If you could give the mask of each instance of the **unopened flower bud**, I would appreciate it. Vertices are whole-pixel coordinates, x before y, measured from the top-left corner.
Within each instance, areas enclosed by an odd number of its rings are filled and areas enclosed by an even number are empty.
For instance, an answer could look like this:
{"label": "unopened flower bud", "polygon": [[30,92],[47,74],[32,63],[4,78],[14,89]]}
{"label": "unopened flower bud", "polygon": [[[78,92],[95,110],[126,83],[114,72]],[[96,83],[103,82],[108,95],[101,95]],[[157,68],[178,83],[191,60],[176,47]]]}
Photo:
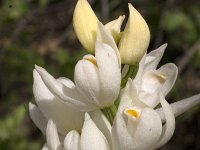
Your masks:
{"label": "unopened flower bud", "polygon": [[130,4],[129,5],[129,18],[123,33],[119,44],[119,49],[122,61],[122,64],[126,64],[133,65],[141,60],[142,57],[145,53],[148,47],[150,39],[150,32],[147,24],[139,12]]}
{"label": "unopened flower bud", "polygon": [[93,53],[94,53],[96,37],[97,29],[97,23],[98,19],[92,9],[87,0],[78,0],[77,4],[74,11],[73,18],[73,26],[76,34],[79,40],[83,46],[88,52]]}
{"label": "unopened flower bud", "polygon": [[121,26],[125,18],[125,15],[121,16],[119,16],[119,18],[110,22],[105,25],[105,28],[110,31],[112,35],[115,40],[115,41],[117,44],[120,40],[122,33],[121,31],[120,33]]}

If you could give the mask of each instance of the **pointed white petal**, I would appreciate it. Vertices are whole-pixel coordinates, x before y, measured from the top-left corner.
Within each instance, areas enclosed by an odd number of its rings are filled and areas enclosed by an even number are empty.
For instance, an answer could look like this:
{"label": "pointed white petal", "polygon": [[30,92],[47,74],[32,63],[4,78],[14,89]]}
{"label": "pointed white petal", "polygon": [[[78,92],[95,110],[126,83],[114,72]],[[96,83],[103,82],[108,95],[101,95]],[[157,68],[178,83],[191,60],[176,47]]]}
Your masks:
{"label": "pointed white petal", "polygon": [[93,106],[89,105],[85,102],[83,97],[81,97],[80,93],[74,88],[70,88],[62,85],[64,85],[59,82],[44,69],[42,67],[36,66],[35,67],[36,69],[40,76],[41,76],[42,80],[45,84],[49,90],[50,91],[54,94],[59,98],[64,101],[69,105],[71,105],[71,107],[75,107],[80,110],[83,111],[87,110],[88,111],[94,109]]}
{"label": "pointed white petal", "polygon": [[[187,98],[186,98],[182,100],[175,102],[171,104],[170,105],[175,116],[176,117],[182,114],[190,109],[196,105],[198,105],[200,102],[200,94],[197,94],[191,97]],[[165,117],[163,111],[163,109],[162,108],[158,108],[156,111],[158,112],[163,123],[164,121],[165,123]]]}
{"label": "pointed white petal", "polygon": [[107,118],[106,118],[100,110],[95,110],[97,111],[90,112],[90,115],[92,119],[98,128],[103,134],[106,138],[110,146],[112,146],[111,130],[111,125]]}
{"label": "pointed white petal", "polygon": [[129,78],[125,87],[125,88],[120,91],[120,97],[119,95],[120,103],[118,108],[118,112],[122,113],[125,109],[126,108],[132,105],[132,104],[134,100],[134,99],[131,98],[136,98],[137,96],[137,92],[135,87],[132,83],[132,80]]}
{"label": "pointed white petal", "polygon": [[200,94],[196,94],[198,95],[195,95],[191,97],[181,100],[170,105],[172,108],[173,112],[175,116],[178,116],[183,113],[190,109],[192,107],[200,103]]}
{"label": "pointed white petal", "polygon": [[115,101],[118,96],[120,88],[121,76],[120,69],[117,64],[117,58],[115,53],[113,49],[109,46],[105,44],[98,42],[96,42],[96,49],[95,54],[97,61],[97,63],[99,74],[101,89],[100,98],[100,103],[104,105],[102,106],[107,106],[111,105]]}
{"label": "pointed white petal", "polygon": [[69,88],[74,88],[75,86],[75,84],[69,79],[64,77],[60,77],[56,80],[59,82],[64,84],[62,85],[64,85]]}
{"label": "pointed white petal", "polygon": [[35,124],[42,132],[44,135],[46,132],[47,121],[46,119],[40,111],[37,106],[36,106],[30,102],[29,103],[29,110],[30,116],[32,120]]}
{"label": "pointed white petal", "polygon": [[163,45],[158,48],[159,49],[154,50],[147,54],[145,54],[139,64],[139,66],[137,74],[134,80],[136,86],[138,90],[139,91],[141,87],[141,83],[143,78],[144,73],[151,70],[155,70],[163,55],[166,47],[167,47],[167,44],[163,44]]}
{"label": "pointed white petal", "polygon": [[175,128],[175,118],[172,110],[170,105],[168,103],[164,98],[162,94],[160,94],[160,102],[163,109],[166,121],[166,123],[164,127],[163,128],[163,129],[160,140],[158,142],[155,147],[156,148],[158,148],[162,146],[168,142],[172,136],[174,132]]}
{"label": "pointed white petal", "polygon": [[154,50],[147,54],[146,61],[145,59],[146,70],[156,69],[158,64],[159,64],[160,61],[162,57],[167,46],[167,44],[164,44],[162,45],[158,48]]}
{"label": "pointed white petal", "polygon": [[167,78],[167,79],[164,84],[161,90],[162,90],[163,95],[166,96],[168,93],[172,88],[176,80],[178,73],[178,69],[176,65],[172,63],[167,63],[169,64],[166,64],[159,68],[158,71],[164,74]]}
{"label": "pointed white petal", "polygon": [[88,149],[95,150],[110,150],[109,145],[105,137],[102,133],[97,127],[91,119],[88,113],[85,114],[85,119],[84,124],[82,129],[81,140],[81,150],[90,150]]}
{"label": "pointed white petal", "polygon": [[50,150],[56,150],[61,147],[61,143],[60,143],[57,131],[56,126],[52,120],[49,120],[47,125],[46,134],[47,141],[47,145]]}
{"label": "pointed white petal", "polygon": [[133,81],[135,85],[136,86],[138,91],[141,89],[141,86],[144,73],[145,65],[146,53],[145,53],[141,60],[140,60],[137,73]]}
{"label": "pointed white petal", "polygon": [[73,130],[69,132],[66,136],[64,142],[64,150],[73,150],[71,149],[76,150],[80,150],[80,137],[79,133],[75,130]]}
{"label": "pointed white petal", "polygon": [[[82,127],[84,117],[84,113],[83,113],[78,110],[71,107],[66,103],[65,103],[61,100],[52,94],[45,85],[42,79],[36,70],[34,70],[34,79],[33,90],[36,102],[40,110],[47,119],[52,119],[57,125],[58,131],[63,135],[64,135],[69,131],[73,129],[80,131]],[[66,82],[65,84],[70,86],[72,85],[69,83],[67,84],[67,81],[66,79],[59,79],[57,83]],[[64,114],[66,115],[61,115]]]}
{"label": "pointed white petal", "polygon": [[138,93],[134,83],[132,79],[129,78],[128,80],[125,88],[121,90],[119,98],[120,99],[120,103],[118,108],[118,112],[122,113],[127,107],[134,106],[140,107],[142,108],[146,106],[143,102],[138,99]]}
{"label": "pointed white petal", "polygon": [[110,46],[114,50],[116,55],[117,55],[118,65],[118,66],[121,70],[121,58],[119,52],[119,51],[115,42],[110,32],[106,31],[105,27],[101,24],[103,23],[98,22],[97,37],[97,41],[103,43],[104,43]]}

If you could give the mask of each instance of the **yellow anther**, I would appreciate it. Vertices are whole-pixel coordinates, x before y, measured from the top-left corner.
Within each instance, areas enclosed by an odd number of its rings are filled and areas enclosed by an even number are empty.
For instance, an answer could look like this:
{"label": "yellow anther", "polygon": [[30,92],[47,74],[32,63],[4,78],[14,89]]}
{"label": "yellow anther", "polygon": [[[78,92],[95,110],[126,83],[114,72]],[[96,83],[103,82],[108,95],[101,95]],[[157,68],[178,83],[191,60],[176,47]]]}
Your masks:
{"label": "yellow anther", "polygon": [[95,65],[97,67],[98,66],[97,63],[96,59],[92,58],[84,58],[84,59],[89,61]]}
{"label": "yellow anther", "polygon": [[126,113],[136,118],[139,118],[140,117],[140,113],[138,111],[131,109],[129,109],[125,112],[128,112]]}

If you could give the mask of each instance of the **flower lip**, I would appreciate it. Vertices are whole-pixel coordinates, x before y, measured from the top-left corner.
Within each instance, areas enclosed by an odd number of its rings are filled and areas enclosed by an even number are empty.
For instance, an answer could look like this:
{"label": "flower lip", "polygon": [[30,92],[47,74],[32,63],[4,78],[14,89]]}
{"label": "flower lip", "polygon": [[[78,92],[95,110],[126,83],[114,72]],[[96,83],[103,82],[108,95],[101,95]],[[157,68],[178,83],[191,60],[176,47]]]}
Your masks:
{"label": "flower lip", "polygon": [[134,120],[139,119],[141,114],[141,110],[139,108],[133,107],[128,107],[130,108],[126,108],[124,111],[124,114],[128,116],[128,118],[130,118]]}
{"label": "flower lip", "polygon": [[161,73],[158,73],[154,74],[156,78],[157,78],[159,82],[163,84],[167,79],[167,76],[165,74]]}

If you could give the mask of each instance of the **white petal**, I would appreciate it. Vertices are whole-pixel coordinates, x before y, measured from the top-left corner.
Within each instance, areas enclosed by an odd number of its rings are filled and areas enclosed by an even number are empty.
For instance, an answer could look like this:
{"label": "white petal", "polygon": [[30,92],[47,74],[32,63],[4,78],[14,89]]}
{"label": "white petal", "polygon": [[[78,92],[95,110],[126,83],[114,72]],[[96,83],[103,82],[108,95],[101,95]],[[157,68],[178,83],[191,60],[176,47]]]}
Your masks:
{"label": "white petal", "polygon": [[136,150],[138,149],[142,150],[147,149],[152,149],[152,147],[156,144],[160,137],[162,130],[162,124],[159,116],[155,110],[147,108],[142,110],[142,114],[141,115],[133,136],[134,141],[132,142],[135,143],[135,148]]}
{"label": "white petal", "polygon": [[42,132],[44,134],[46,133],[46,129],[47,121],[46,119],[38,108],[38,107],[33,104],[30,102],[29,103],[29,110],[30,116],[32,120],[35,124]]}
{"label": "white petal", "polygon": [[42,150],[49,150],[46,144],[44,144],[42,148]]}
{"label": "white petal", "polygon": [[[119,150],[139,150],[152,149],[152,148],[159,139],[160,135],[161,135],[162,127],[161,121],[158,114],[152,109],[147,108],[143,110],[141,115],[137,123],[135,124],[133,123],[128,125],[125,120],[122,116],[122,114],[118,113],[113,125],[112,132],[113,143],[114,149]],[[131,125],[133,126],[133,128],[129,128],[130,126]]]}
{"label": "white petal", "polygon": [[110,149],[107,141],[105,137],[102,133],[97,127],[91,119],[89,115],[89,114],[86,113],[85,116],[85,121],[82,129],[81,140],[81,150],[90,150],[88,149],[95,150],[108,150]]}
{"label": "white petal", "polygon": [[121,70],[121,58],[119,52],[119,51],[115,42],[110,32],[106,31],[105,27],[99,22],[98,22],[97,37],[97,41],[103,43],[104,43],[112,47],[115,52],[116,56],[117,55],[118,66]]}
{"label": "white petal", "polygon": [[162,146],[168,142],[172,136],[174,132],[175,128],[175,118],[172,110],[170,106],[166,100],[164,98],[162,94],[160,94],[160,102],[163,109],[166,121],[166,123],[164,127],[163,128],[162,134],[160,139],[158,143],[156,144],[155,148],[158,148]]}
{"label": "white petal", "polygon": [[77,88],[80,92],[84,92],[81,94],[84,95],[88,101],[92,105],[98,105],[99,103],[98,98],[99,100],[100,88],[100,84],[97,67],[91,62],[86,59],[83,59],[78,62],[75,68],[75,73],[74,78]]}
{"label": "white petal", "polygon": [[60,143],[57,131],[56,126],[52,120],[49,120],[47,126],[46,135],[47,141],[47,145],[50,150],[56,150],[60,148],[61,147],[61,143]]}
{"label": "white petal", "polygon": [[154,108],[157,104],[158,106],[159,100],[159,94],[160,90],[165,82],[165,76],[162,77],[162,75],[159,71],[151,70],[147,72],[143,75],[143,80],[141,84],[141,88],[139,92],[139,99],[148,106],[152,108]]}
{"label": "white petal", "polygon": [[[52,94],[45,85],[42,79],[36,70],[34,70],[34,79],[33,90],[35,98],[36,101],[40,110],[47,119],[52,119],[57,125],[58,131],[63,135],[64,135],[69,131],[73,129],[75,129],[79,131],[81,131],[82,126],[84,118],[84,113],[81,112],[65,103],[61,100]],[[67,84],[67,79],[60,79],[59,78],[58,83],[62,82],[66,82],[66,85],[72,86],[69,84],[71,83]]]}
{"label": "white petal", "polygon": [[132,79],[129,78],[127,82],[126,87],[120,91],[120,95],[119,100],[120,98],[120,103],[118,109],[118,110],[121,114],[127,107],[133,106],[140,107],[142,108],[146,106],[146,104],[145,106],[143,102],[138,99],[138,95],[137,90],[134,83]]}
{"label": "white petal", "polygon": [[133,139],[127,128],[126,123],[123,117],[122,118],[122,114],[118,112],[113,123],[112,130],[113,149],[116,150],[133,150]]}
{"label": "white petal", "polygon": [[70,79],[63,77],[59,77],[57,80],[58,82],[63,83],[66,87],[70,88],[74,88],[75,86],[75,85]]}
{"label": "white petal", "polygon": [[69,132],[66,136],[64,142],[64,150],[80,150],[80,137],[79,133],[75,130],[73,130]]}
{"label": "white petal", "polygon": [[112,146],[111,130],[111,125],[107,118],[106,118],[100,110],[95,110],[97,111],[90,112],[90,115],[92,119],[98,128],[103,134],[106,138],[110,146]]}
{"label": "white petal", "polygon": [[[175,116],[176,117],[182,114],[190,109],[196,105],[198,105],[200,102],[200,94],[198,94],[191,97],[187,98],[186,98],[182,100],[175,102],[171,104],[170,105]],[[159,114],[161,119],[164,123],[165,120],[165,117],[163,111],[163,110],[164,109],[160,108],[156,110]]]}
{"label": "white petal", "polygon": [[164,84],[161,90],[162,90],[163,95],[166,96],[168,93],[172,88],[176,80],[178,73],[178,69],[176,65],[172,63],[167,63],[169,64],[166,64],[159,68],[158,71],[166,75],[167,79]]}
{"label": "white petal", "polygon": [[105,44],[98,42],[96,42],[96,47],[95,56],[96,56],[99,73],[100,82],[101,86],[101,90],[100,97],[101,95],[100,103],[104,105],[104,106],[108,106],[112,104],[116,99],[118,96],[120,88],[121,76],[120,69],[117,64],[117,58],[116,54],[113,49],[109,46]]}
{"label": "white petal", "polygon": [[151,69],[155,70],[161,59],[167,46],[167,44],[164,44],[158,48],[155,50],[154,50],[147,54],[147,56],[145,60],[146,71],[147,70],[153,70]]}
{"label": "white petal", "polygon": [[147,54],[145,54],[139,64],[139,66],[137,74],[134,80],[136,86],[139,92],[141,84],[143,78],[143,74],[148,71],[153,70],[155,70],[163,55],[166,47],[167,47],[167,44],[163,44],[163,45],[158,48],[159,49],[154,50]]}
{"label": "white petal", "polygon": [[50,91],[54,94],[59,98],[64,101],[69,105],[71,105],[71,107],[75,107],[80,110],[83,111],[87,110],[88,111],[95,108],[93,106],[89,105],[84,101],[83,96],[82,98],[80,94],[75,88],[71,88],[64,86],[59,82],[44,69],[42,67],[36,66],[35,67],[37,71],[41,77],[43,81]]}
{"label": "white petal", "polygon": [[141,89],[141,86],[144,73],[145,66],[146,54],[144,54],[144,55],[140,61],[139,64],[137,73],[133,81],[135,85],[136,86],[138,91]]}

